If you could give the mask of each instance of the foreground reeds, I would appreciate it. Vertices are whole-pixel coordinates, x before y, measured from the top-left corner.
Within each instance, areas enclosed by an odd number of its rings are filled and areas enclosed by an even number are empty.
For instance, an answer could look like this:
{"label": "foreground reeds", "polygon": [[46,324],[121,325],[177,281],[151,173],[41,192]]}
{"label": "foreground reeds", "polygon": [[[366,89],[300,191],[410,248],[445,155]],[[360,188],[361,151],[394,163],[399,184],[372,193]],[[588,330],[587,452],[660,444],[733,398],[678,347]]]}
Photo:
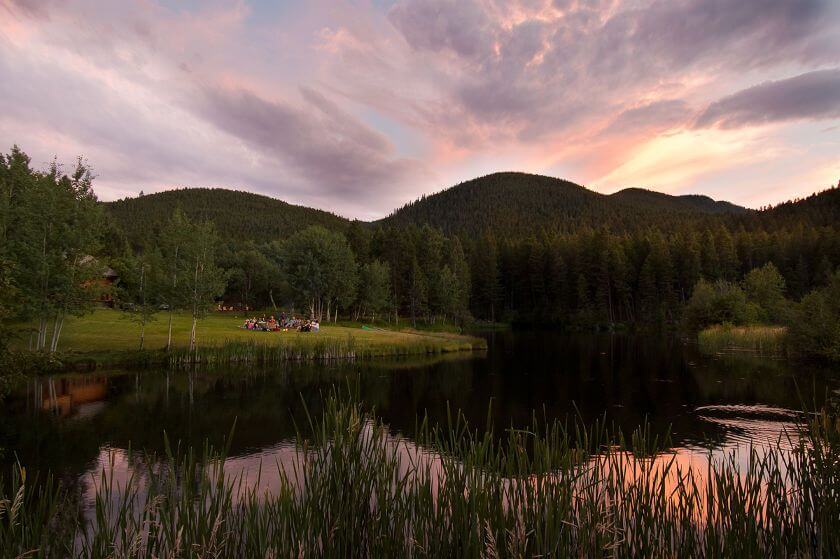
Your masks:
{"label": "foreground reeds", "polygon": [[298,435],[293,460],[277,466],[280,481],[270,494],[261,493],[224,468],[224,451],[178,449],[159,459],[137,456],[132,476],[121,485],[107,467],[92,483],[96,488],[92,508],[85,509],[52,479],[37,484],[18,469],[0,486],[0,551],[5,558],[30,554],[46,557],[549,557],[682,557],[697,556],[840,557],[840,420],[827,412],[817,416],[789,448],[752,449],[747,456],[710,459],[705,469],[684,465],[675,455],[658,451],[660,442],[643,428],[628,439],[610,436],[602,424],[568,429],[561,422],[535,423],[530,430],[509,430],[501,439],[489,431],[476,432],[457,418],[441,429],[421,422],[414,443],[390,434],[382,422],[355,404],[333,396],[326,403],[324,416],[312,420]]}
{"label": "foreground reeds", "polygon": [[702,352],[710,354],[728,351],[752,351],[767,354],[780,354],[786,352],[787,329],[782,326],[768,326],[764,325],[738,326],[726,324],[712,326],[703,330],[698,333],[698,344]]}

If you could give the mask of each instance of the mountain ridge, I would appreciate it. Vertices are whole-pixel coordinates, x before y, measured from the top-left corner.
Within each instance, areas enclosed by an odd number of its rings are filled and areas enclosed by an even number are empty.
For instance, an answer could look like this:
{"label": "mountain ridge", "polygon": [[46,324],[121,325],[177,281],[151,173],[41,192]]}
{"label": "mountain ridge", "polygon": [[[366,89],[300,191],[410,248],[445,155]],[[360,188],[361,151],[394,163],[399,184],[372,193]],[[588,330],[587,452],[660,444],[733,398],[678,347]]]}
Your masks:
{"label": "mountain ridge", "polygon": [[221,188],[180,188],[103,203],[108,212],[122,227],[129,241],[136,246],[141,246],[144,239],[157,233],[169,219],[173,210],[179,206],[191,220],[212,220],[222,236],[242,240],[247,238],[257,240],[284,237],[311,225],[321,225],[330,229],[344,231],[349,225],[349,220],[327,211],[289,203],[272,197],[245,191]]}
{"label": "mountain ridge", "polygon": [[311,225],[320,225],[332,230],[345,232],[353,222],[368,225],[394,226],[427,224],[448,233],[463,235],[479,235],[490,229],[500,234],[516,237],[543,230],[570,231],[583,227],[628,231],[655,225],[665,228],[689,220],[714,220],[740,216],[793,214],[806,207],[822,222],[836,215],[834,208],[840,204],[840,194],[816,193],[802,200],[792,201],[762,210],[754,210],[699,194],[673,195],[642,188],[628,188],[609,194],[602,194],[571,181],[543,175],[515,172],[500,172],[474,178],[407,203],[382,219],[366,222],[348,219],[328,211],[289,203],[274,197],[226,188],[181,188],[103,203],[109,213],[122,227],[130,241],[136,246],[142,245],[144,239],[160,230],[175,207],[180,207],[193,219],[208,219],[214,221],[220,234],[233,240],[282,238]]}
{"label": "mountain ridge", "polygon": [[[727,202],[719,202],[702,195],[673,196],[668,194],[637,188],[625,189],[613,194],[602,194],[570,181],[543,175],[513,172],[502,172],[478,177],[408,203],[377,222],[385,224],[427,223],[450,233],[479,234],[490,227],[512,235],[521,230],[546,229],[572,230],[584,226],[596,227],[604,225],[619,231],[641,227],[652,219],[700,218],[716,214],[742,214],[752,211]],[[514,212],[507,211],[513,205]],[[465,221],[465,215],[473,218]]]}

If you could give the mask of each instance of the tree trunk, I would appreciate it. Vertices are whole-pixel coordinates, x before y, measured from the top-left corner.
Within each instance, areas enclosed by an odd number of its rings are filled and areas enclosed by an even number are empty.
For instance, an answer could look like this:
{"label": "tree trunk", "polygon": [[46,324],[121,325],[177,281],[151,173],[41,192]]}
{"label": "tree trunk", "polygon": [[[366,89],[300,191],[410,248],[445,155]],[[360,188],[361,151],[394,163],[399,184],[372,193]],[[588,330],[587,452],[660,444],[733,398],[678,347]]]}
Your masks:
{"label": "tree trunk", "polygon": [[168,333],[166,351],[170,353],[172,345],[172,331],[173,315],[175,291],[177,286],[177,273],[178,259],[180,248],[180,246],[176,246],[174,255],[173,276],[172,274],[173,281],[172,286],[173,290],[171,299],[169,303],[169,310]]}
{"label": "tree trunk", "polygon": [[269,297],[273,308],[275,312],[277,311],[277,307],[275,301],[273,297],[273,291],[271,288],[269,291]]}
{"label": "tree trunk", "polygon": [[250,276],[246,275],[245,286],[245,290],[244,295],[246,309],[249,305],[250,287],[251,280],[250,282]]}
{"label": "tree trunk", "polygon": [[48,324],[47,318],[43,316],[39,319],[38,339],[37,339],[36,350],[41,351],[45,349],[46,345],[46,340],[47,336],[46,332]]}
{"label": "tree trunk", "polygon": [[58,344],[63,326],[64,316],[63,312],[56,317],[54,327],[52,341],[51,339],[50,353],[55,353],[57,350]]}
{"label": "tree trunk", "polygon": [[191,355],[195,351],[196,345],[196,335],[197,317],[194,312],[192,320],[192,324],[190,336],[190,341],[189,350]]}
{"label": "tree trunk", "polygon": [[139,350],[142,351],[144,344],[144,337],[147,308],[146,310],[145,291],[145,263],[141,267],[140,287],[141,297],[141,326],[140,335]]}
{"label": "tree trunk", "polygon": [[189,350],[191,355],[194,352],[196,339],[196,330],[198,307],[198,286],[200,266],[200,262],[197,257],[195,266],[193,290],[192,320],[192,324],[190,336]]}
{"label": "tree trunk", "polygon": [[169,310],[168,331],[168,335],[166,349],[167,353],[171,350],[172,340],[172,332],[173,314],[172,307],[171,304]]}

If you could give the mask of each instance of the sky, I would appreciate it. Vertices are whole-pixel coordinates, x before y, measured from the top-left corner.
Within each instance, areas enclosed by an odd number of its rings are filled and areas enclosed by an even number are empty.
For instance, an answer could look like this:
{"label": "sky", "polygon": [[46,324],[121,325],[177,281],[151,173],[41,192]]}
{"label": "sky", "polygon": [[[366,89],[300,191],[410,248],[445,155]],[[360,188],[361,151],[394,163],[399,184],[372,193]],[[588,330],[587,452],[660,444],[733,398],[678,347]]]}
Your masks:
{"label": "sky", "polygon": [[605,193],[635,186],[675,194],[700,193],[752,207],[778,203],[830,187],[840,180],[840,0],[366,0],[350,1],[0,0],[0,152],[18,144],[39,168],[57,159],[69,166],[82,155],[94,169],[97,196],[106,201],[180,187],[222,187],[251,191],[361,219],[378,219],[407,202],[477,176],[508,169],[557,176]]}

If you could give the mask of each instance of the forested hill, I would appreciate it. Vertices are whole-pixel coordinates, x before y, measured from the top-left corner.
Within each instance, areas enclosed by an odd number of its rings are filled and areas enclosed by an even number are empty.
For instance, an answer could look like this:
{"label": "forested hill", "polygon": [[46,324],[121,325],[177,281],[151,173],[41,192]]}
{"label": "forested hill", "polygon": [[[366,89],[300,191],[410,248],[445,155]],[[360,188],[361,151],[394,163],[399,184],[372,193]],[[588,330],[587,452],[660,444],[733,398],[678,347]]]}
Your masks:
{"label": "forested hill", "polygon": [[146,239],[154,238],[154,234],[170,219],[175,208],[180,207],[188,217],[194,220],[208,220],[214,222],[217,230],[223,239],[238,241],[250,240],[257,242],[287,237],[297,231],[312,225],[320,225],[332,230],[344,231],[349,224],[348,220],[326,211],[291,204],[269,197],[246,192],[215,188],[188,188],[168,191],[105,203],[106,208],[123,230],[128,240],[135,246],[141,246]]}
{"label": "forested hill", "polygon": [[[498,238],[523,238],[542,232],[573,233],[584,228],[605,229],[620,233],[643,230],[653,226],[663,231],[688,224],[743,226],[749,228],[801,223],[824,227],[840,220],[840,190],[835,189],[760,211],[752,211],[730,203],[699,195],[676,196],[632,187],[607,196],[571,182],[546,176],[507,172],[474,179],[408,204],[374,225],[397,226],[429,224],[448,234],[457,234],[465,238],[478,236],[490,231]],[[191,219],[213,221],[222,238],[231,241],[259,241],[284,238],[311,225],[320,225],[335,231],[347,232],[350,221],[329,212],[291,204],[269,197],[240,191],[196,188],[174,190],[106,203],[106,207],[131,244],[139,248],[169,220],[174,209],[179,206]]]}
{"label": "forested hill", "polygon": [[607,196],[610,200],[614,200],[637,206],[660,210],[684,212],[695,212],[711,214],[743,214],[749,212],[746,208],[724,201],[716,201],[706,195],[671,195],[639,188],[628,188]]}
{"label": "forested hill", "polygon": [[617,231],[627,230],[649,225],[651,220],[660,225],[694,216],[701,217],[711,214],[744,213],[748,210],[727,202],[717,202],[705,196],[676,196],[640,189],[627,189],[611,195],[604,195],[568,181],[546,176],[512,172],[492,174],[465,182],[433,195],[424,197],[401,208],[382,221],[397,225],[426,223],[450,233],[474,235],[491,229],[499,234],[517,236],[534,233],[540,230],[573,231],[582,227],[605,227]]}
{"label": "forested hill", "polygon": [[794,225],[829,226],[836,226],[840,221],[840,181],[836,187],[821,192],[815,193],[805,198],[783,203],[761,212],[763,218],[777,224]]}

